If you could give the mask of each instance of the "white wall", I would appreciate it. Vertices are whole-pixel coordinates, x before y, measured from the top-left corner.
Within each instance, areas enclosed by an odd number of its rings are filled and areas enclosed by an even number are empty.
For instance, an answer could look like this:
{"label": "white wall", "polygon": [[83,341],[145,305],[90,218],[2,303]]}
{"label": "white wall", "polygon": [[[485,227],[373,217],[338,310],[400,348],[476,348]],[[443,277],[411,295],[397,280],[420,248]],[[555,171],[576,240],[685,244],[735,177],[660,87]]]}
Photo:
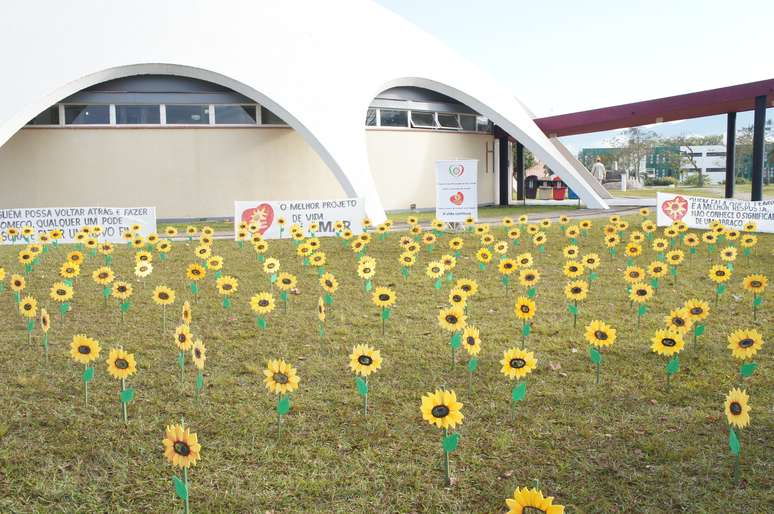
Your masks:
{"label": "white wall", "polygon": [[[0,207],[74,206],[107,205],[125,206],[140,205],[156,206],[159,218],[181,217],[232,216],[234,200],[342,198],[345,194],[338,180],[298,132],[288,128],[26,128],[16,133],[0,150]],[[494,173],[485,173],[485,145],[492,135],[410,130],[367,130],[366,136],[370,168],[386,209],[403,209],[415,202],[419,208],[435,206],[434,161],[460,157],[479,159],[479,193],[481,203],[492,203]]]}

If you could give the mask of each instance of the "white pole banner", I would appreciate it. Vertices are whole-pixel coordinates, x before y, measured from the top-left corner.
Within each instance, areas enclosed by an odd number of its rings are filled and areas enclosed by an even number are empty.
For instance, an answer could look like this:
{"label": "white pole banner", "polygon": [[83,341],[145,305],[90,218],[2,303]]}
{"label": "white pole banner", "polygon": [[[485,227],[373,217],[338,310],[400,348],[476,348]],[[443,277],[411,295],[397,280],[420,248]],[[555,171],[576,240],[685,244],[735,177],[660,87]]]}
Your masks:
{"label": "white pole banner", "polygon": [[[292,224],[299,224],[307,234],[310,223],[317,223],[319,228],[315,232],[315,236],[334,236],[336,232],[334,225],[335,221],[342,221],[344,225],[355,233],[359,233],[362,229],[362,221],[365,217],[364,202],[362,198],[348,198],[350,199],[330,200],[268,201],[234,201],[234,237],[237,238],[239,222],[256,223],[259,228],[258,232],[266,239],[273,239],[290,237],[289,229]],[[279,221],[280,217],[285,220],[285,224],[281,233]]]}
{"label": "white pole banner", "polygon": [[710,223],[717,220],[727,227],[741,228],[749,221],[755,222],[758,232],[774,233],[774,200],[758,201],[747,201],[731,199],[701,197],[657,192],[657,226],[667,226],[676,221],[684,221],[690,228],[707,229]]}
{"label": "white pole banner", "polygon": [[76,233],[84,226],[101,226],[103,230],[99,238],[103,241],[118,243],[123,241],[121,234],[135,224],[140,225],[140,234],[144,236],[156,232],[156,212],[155,207],[87,207],[47,208],[20,208],[0,209],[0,230],[3,244],[28,244],[23,238],[17,238],[14,242],[7,237],[7,228],[12,227],[21,228],[27,226],[32,226],[36,233],[47,232],[57,229],[62,230],[63,236],[59,243],[74,243]]}
{"label": "white pole banner", "polygon": [[477,197],[477,174],[478,160],[444,160],[436,162],[436,218],[443,221],[452,222],[463,222],[469,217],[477,219],[478,202]]}

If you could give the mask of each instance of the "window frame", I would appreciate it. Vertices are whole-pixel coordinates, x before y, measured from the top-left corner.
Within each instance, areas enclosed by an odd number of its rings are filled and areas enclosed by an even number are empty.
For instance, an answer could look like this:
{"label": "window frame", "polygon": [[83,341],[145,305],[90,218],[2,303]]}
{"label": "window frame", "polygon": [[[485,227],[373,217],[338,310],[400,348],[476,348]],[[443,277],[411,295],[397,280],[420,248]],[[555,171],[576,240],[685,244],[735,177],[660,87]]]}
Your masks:
{"label": "window frame", "polygon": [[[250,127],[258,125],[261,117],[260,114],[260,104],[254,103],[255,104],[243,103],[230,103],[228,104],[211,104],[212,110],[212,115],[211,115],[214,126],[223,127]],[[255,121],[252,123],[217,123],[217,113],[216,111],[218,107],[252,107],[254,110]]]}
{"label": "window frame", "polygon": [[[89,104],[79,103],[60,103],[60,126],[69,127],[67,128],[77,127],[93,128],[98,127],[108,127],[113,126],[114,118],[114,109],[110,108],[114,104],[94,103]],[[66,108],[69,106],[106,106],[108,109],[108,123],[81,123],[75,124],[66,122]]]}
{"label": "window frame", "polygon": [[[409,128],[426,130],[429,129],[439,129],[435,111],[420,111],[408,110],[408,114]],[[419,114],[429,114],[432,119],[432,125],[424,125],[415,123],[414,118],[414,113]]]}

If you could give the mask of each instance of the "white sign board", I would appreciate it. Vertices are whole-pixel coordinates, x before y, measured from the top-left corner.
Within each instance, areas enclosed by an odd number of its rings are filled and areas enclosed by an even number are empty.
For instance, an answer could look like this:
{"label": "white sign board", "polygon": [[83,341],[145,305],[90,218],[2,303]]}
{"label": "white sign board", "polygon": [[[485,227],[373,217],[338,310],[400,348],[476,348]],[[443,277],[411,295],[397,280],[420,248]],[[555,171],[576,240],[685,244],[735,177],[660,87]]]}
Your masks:
{"label": "white sign board", "polygon": [[463,222],[469,217],[477,219],[478,202],[477,197],[477,190],[478,160],[444,160],[436,162],[436,218],[443,221],[452,222]]}
{"label": "white sign board", "polygon": [[707,229],[710,223],[717,220],[727,227],[741,228],[746,222],[751,221],[756,222],[758,232],[774,233],[774,200],[759,201],[755,202],[731,199],[711,198],[657,192],[657,225],[662,226],[667,226],[678,220],[685,222],[690,228]]}
{"label": "white sign board", "polygon": [[[258,232],[266,239],[273,239],[290,237],[289,229],[292,224],[299,224],[307,232],[307,227],[312,223],[318,223],[318,229],[315,233],[316,236],[335,236],[334,222],[343,221],[346,226],[355,233],[362,231],[362,221],[365,217],[364,203],[362,198],[348,198],[350,199],[328,200],[268,201],[235,201],[234,224],[234,236],[237,237],[239,222],[256,223],[259,227]],[[284,229],[280,237],[280,227],[276,220],[281,218],[285,220]]]}
{"label": "white sign board", "polygon": [[[62,230],[63,236],[59,243],[72,243],[79,229],[85,226],[100,226],[104,229],[99,240],[113,242],[123,242],[121,234],[135,224],[142,226],[139,232],[143,236],[156,232],[156,214],[155,207],[81,207],[45,208],[20,208],[0,209],[0,230],[3,244],[12,244],[5,233],[8,227],[17,227],[32,226],[37,233],[46,232],[56,229]],[[25,239],[17,238],[16,244],[26,244]]]}

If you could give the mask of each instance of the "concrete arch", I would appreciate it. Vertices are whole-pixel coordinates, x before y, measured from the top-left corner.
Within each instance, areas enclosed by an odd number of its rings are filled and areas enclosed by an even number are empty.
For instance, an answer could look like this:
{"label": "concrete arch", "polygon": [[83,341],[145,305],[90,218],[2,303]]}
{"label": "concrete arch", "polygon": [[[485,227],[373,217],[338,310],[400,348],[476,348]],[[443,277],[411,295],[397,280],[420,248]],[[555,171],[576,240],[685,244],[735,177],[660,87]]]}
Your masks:
{"label": "concrete arch", "polygon": [[534,123],[529,115],[516,98],[507,98],[499,102],[495,95],[489,95],[490,102],[485,102],[476,96],[476,92],[469,92],[448,82],[425,77],[407,76],[393,79],[382,84],[374,96],[392,87],[410,86],[423,88],[441,93],[462,103],[475,110],[492,121],[526,146],[541,161],[549,165],[586,203],[589,208],[608,208],[607,203],[586,180],[582,178],[568,161]]}
{"label": "concrete arch", "polygon": [[14,122],[5,125],[0,132],[0,147],[4,144],[12,135],[25,126],[26,122],[51,105],[55,104],[67,97],[89,87],[106,81],[133,76],[150,74],[173,75],[203,80],[227,87],[247,97],[268,108],[283,119],[289,126],[302,135],[304,139],[318,154],[333,174],[347,195],[359,196],[349,177],[327,149],[310,129],[296,116],[274,100],[253,87],[221,74],[213,71],[185,65],[165,63],[141,63],[118,66],[93,72],[78,78],[57,88],[48,95],[31,104],[25,105],[21,112],[15,117]]}

